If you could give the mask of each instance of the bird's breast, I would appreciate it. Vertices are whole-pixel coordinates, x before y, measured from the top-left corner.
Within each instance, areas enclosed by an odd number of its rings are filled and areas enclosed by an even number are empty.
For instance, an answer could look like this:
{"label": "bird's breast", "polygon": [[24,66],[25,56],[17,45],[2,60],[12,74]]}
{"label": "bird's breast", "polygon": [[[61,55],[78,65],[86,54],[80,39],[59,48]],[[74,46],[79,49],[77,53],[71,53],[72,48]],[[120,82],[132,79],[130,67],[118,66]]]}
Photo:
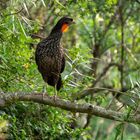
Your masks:
{"label": "bird's breast", "polygon": [[54,57],[52,58],[56,57],[54,58],[61,57],[62,57],[63,53],[63,48],[59,46],[61,45],[53,46],[55,45],[50,45],[50,46],[46,48],[45,54],[49,57]]}
{"label": "bird's breast", "polygon": [[36,59],[39,66],[40,67],[46,70],[47,72],[49,68],[50,72],[51,70],[55,70],[59,71],[61,70],[62,60],[62,59],[64,55],[63,48],[61,47],[60,40],[56,39],[52,38],[54,39],[51,38],[51,39],[46,40],[40,43],[38,46],[36,53],[36,58],[38,59]]}

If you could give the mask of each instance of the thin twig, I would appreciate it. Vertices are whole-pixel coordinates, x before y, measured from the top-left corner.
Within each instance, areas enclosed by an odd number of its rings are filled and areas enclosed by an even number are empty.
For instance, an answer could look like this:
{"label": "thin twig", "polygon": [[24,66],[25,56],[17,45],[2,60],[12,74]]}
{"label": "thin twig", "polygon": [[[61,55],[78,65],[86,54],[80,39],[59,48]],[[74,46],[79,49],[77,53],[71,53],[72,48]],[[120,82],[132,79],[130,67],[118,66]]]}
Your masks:
{"label": "thin twig", "polygon": [[139,98],[126,93],[127,92],[123,92],[113,89],[101,87],[97,87],[91,88],[93,87],[89,88],[88,88],[84,90],[81,94],[76,97],[75,96],[75,100],[78,100],[84,98],[86,96],[93,94],[95,92],[105,90],[109,91],[113,93],[118,93],[122,95],[126,95],[127,96],[135,99],[140,100]]}
{"label": "thin twig", "polygon": [[107,72],[111,67],[116,66],[119,68],[120,68],[120,65],[116,63],[111,63],[109,64],[104,68],[102,72],[96,79],[92,85],[93,86],[89,86],[91,87],[85,90],[79,95],[77,95],[79,96],[75,98],[77,99],[81,99],[85,97],[86,96],[94,94],[94,92],[93,90],[91,94],[91,89],[95,89],[94,88],[96,85]]}
{"label": "thin twig", "polygon": [[31,38],[35,39],[39,38],[40,39],[45,39],[45,37],[35,34],[30,34]]}
{"label": "thin twig", "polygon": [[134,0],[139,4],[140,4],[140,1],[138,0]]}
{"label": "thin twig", "polygon": [[109,64],[104,68],[102,72],[97,78],[94,82],[92,87],[96,87],[95,86],[101,79],[107,72],[112,66],[118,66],[116,67],[120,68],[120,65],[116,63],[111,63]]}
{"label": "thin twig", "polygon": [[9,14],[3,16],[5,17],[18,14],[21,12],[22,12],[23,8],[23,6],[21,9],[16,12]]}

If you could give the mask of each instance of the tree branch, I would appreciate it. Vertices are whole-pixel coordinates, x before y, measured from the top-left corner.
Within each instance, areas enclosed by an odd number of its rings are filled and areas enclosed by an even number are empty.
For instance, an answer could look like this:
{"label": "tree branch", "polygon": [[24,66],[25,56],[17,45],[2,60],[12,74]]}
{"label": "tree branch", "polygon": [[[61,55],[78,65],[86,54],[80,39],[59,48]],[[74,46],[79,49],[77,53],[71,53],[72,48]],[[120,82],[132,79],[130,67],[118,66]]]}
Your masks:
{"label": "tree branch", "polygon": [[138,0],[134,0],[139,4],[140,4],[140,1]]}
{"label": "tree branch", "polygon": [[109,63],[103,70],[101,74],[97,77],[92,86],[92,87],[96,87],[95,86],[100,80],[105,74],[106,76],[106,74],[111,67],[116,66],[119,68],[121,67],[119,64],[115,63]]}
{"label": "tree branch", "polygon": [[[118,67],[119,70],[121,66],[119,64],[115,63],[109,63],[103,70],[101,74],[99,74],[99,75],[91,86],[87,89],[84,90],[84,92],[83,90],[81,94],[75,97],[75,99],[81,99],[85,97],[86,96],[94,94],[96,91],[100,89],[101,88],[97,89],[95,88],[94,90],[94,88],[99,81],[100,83],[101,78],[105,75],[106,75],[106,74],[110,68],[114,66]],[[118,92],[117,90],[116,92]]]}
{"label": "tree branch", "polygon": [[68,100],[65,100],[58,98],[54,100],[54,97],[51,97],[47,95],[44,96],[40,93],[24,94],[26,93],[13,93],[15,94],[7,93],[0,93],[0,108],[3,108],[9,105],[13,104],[18,101],[30,101],[42,104],[49,105],[55,107],[56,107],[69,111],[73,112],[86,113],[92,115],[94,115],[100,117],[117,121],[124,122],[135,123],[140,124],[140,114],[134,115],[130,115],[119,112],[116,112],[112,110],[106,110],[105,108],[90,104],[84,103],[86,104],[80,104],[72,102]]}
{"label": "tree branch", "polygon": [[123,10],[123,4],[121,0],[120,0],[119,5],[120,5],[119,8],[120,24],[121,24],[121,67],[122,65],[121,69],[120,73],[121,73],[120,81],[121,85],[121,89],[123,89],[124,85],[123,86],[124,78],[124,25]]}

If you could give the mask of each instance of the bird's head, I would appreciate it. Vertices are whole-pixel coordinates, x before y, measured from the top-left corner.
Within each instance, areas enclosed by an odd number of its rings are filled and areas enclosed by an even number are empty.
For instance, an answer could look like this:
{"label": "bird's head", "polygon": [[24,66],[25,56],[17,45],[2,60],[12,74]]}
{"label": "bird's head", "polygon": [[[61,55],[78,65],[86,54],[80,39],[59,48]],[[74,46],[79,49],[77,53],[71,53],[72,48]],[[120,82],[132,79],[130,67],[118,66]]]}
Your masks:
{"label": "bird's head", "polygon": [[72,18],[64,17],[60,19],[57,24],[60,25],[61,31],[62,32],[67,32],[70,25],[74,23],[74,22]]}
{"label": "bird's head", "polygon": [[53,29],[52,31],[55,32],[55,31],[59,31],[63,33],[63,32],[67,32],[70,25],[74,23],[73,19],[68,17],[62,17],[57,23]]}

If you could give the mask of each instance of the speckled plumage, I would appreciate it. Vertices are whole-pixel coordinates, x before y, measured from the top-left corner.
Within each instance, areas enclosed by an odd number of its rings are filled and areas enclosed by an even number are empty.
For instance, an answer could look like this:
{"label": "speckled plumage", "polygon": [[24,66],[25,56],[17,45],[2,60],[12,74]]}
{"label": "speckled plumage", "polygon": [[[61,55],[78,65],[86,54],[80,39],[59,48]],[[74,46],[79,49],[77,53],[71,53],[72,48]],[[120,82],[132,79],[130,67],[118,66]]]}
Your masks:
{"label": "speckled plumage", "polygon": [[[47,38],[43,40],[39,43],[38,42],[37,48],[35,53],[35,57],[36,63],[38,67],[38,69],[42,76],[45,82],[46,82],[50,85],[55,87],[56,85],[56,89],[59,90],[62,86],[61,74],[64,70],[65,66],[65,61],[63,49],[60,44],[60,41],[63,33],[61,31],[61,27],[65,20],[63,17],[62,19],[60,19],[56,25],[52,30],[50,34]],[[67,18],[71,20],[73,19]]]}

